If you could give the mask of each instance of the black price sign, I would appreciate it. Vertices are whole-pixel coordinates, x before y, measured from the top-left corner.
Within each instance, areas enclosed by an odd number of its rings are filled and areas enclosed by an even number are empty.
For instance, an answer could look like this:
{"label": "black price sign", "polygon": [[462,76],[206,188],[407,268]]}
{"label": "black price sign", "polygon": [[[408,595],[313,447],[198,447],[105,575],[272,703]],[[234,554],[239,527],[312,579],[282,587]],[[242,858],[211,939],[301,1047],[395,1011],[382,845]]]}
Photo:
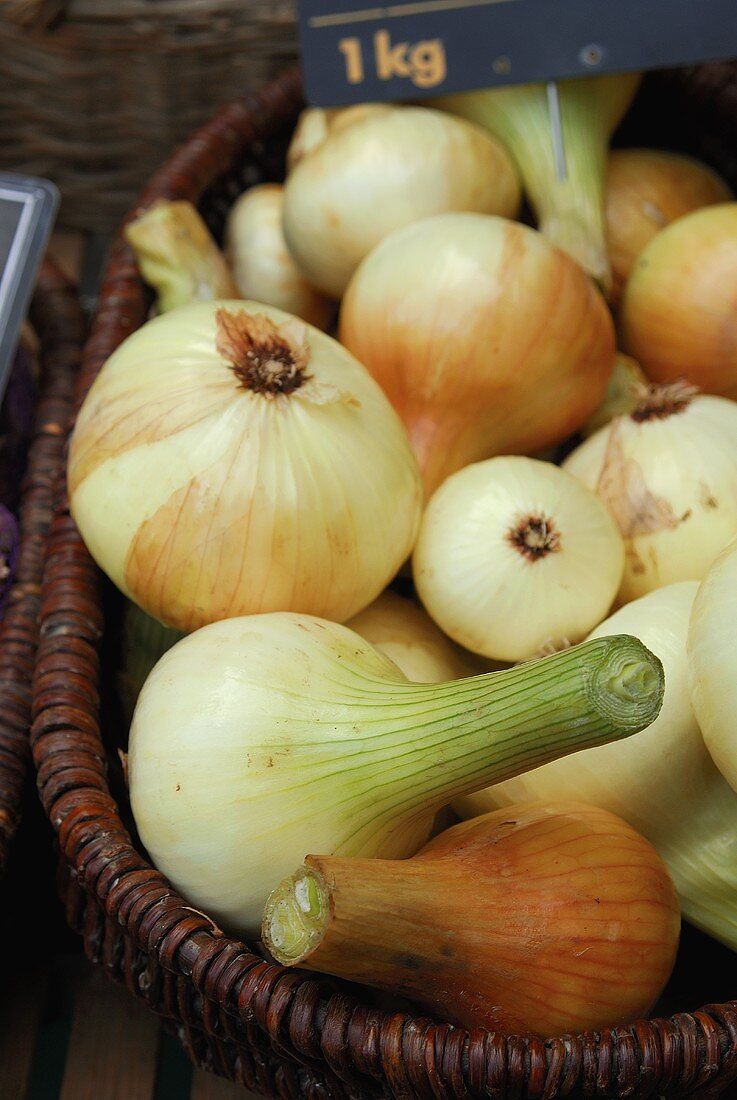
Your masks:
{"label": "black price sign", "polygon": [[548,81],[566,77],[648,69],[737,57],[737,0],[399,0],[386,6],[371,6],[371,0],[299,0],[301,45],[307,97],[314,106],[336,106],[372,100],[398,100],[465,91],[496,85]]}
{"label": "black price sign", "polygon": [[19,175],[0,173],[0,400],[4,392],[20,330],[35,283],[37,273],[52,227],[60,196],[55,186],[48,181]]}

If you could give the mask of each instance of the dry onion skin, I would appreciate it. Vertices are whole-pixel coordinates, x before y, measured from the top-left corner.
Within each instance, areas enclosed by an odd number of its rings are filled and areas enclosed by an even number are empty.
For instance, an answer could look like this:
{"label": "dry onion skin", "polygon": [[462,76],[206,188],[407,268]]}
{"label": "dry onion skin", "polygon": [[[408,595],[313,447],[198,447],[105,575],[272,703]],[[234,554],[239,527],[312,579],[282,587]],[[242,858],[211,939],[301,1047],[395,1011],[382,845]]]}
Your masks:
{"label": "dry onion skin", "polygon": [[624,566],[624,546],[614,521],[599,499],[569,474],[551,464],[523,457],[499,457],[467,467],[450,477],[432,497],[424,513],[413,557],[413,571],[417,591],[430,615],[449,636],[468,649],[498,660],[523,661],[562,641],[577,642],[606,616],[619,588]]}
{"label": "dry onion skin", "polygon": [[640,255],[625,289],[621,308],[620,323],[624,349],[637,359],[650,379],[659,382],[670,382],[684,378],[706,392],[737,399],[737,325],[734,288],[737,284],[737,202],[705,207],[678,220],[657,235]]}
{"label": "dry onion skin", "polygon": [[468,123],[422,107],[398,107],[381,111],[371,110],[353,114],[328,132],[325,140],[300,159],[287,178],[284,194],[283,229],[289,249],[306,279],[328,295],[339,299],[363,257],[392,231],[411,222],[445,211],[464,210],[515,216],[520,203],[520,189],[516,171],[506,151],[494,138]]}
{"label": "dry onion skin", "polygon": [[[619,815],[653,844],[668,867],[677,888],[684,916],[693,924],[737,950],[737,795],[718,771],[709,754],[689,700],[686,641],[699,582],[687,581],[661,588],[619,609],[589,635],[598,638],[625,632],[639,638],[664,663],[666,691],[662,710],[652,725],[624,743],[585,750],[454,802],[454,809],[464,818],[524,802],[577,799]],[[725,656],[735,650],[727,645],[722,651]]]}
{"label": "dry onion skin", "polygon": [[276,307],[294,315],[323,330],[328,328],[338,310],[336,304],[309,285],[298,270],[286,246],[282,230],[283,188],[280,184],[263,184],[249,189],[240,196],[229,212],[225,230],[226,254],[241,295],[245,298]]}
{"label": "dry onion skin", "polygon": [[648,1012],[664,986],[674,964],[680,929],[678,902],[668,872],[652,846],[621,820],[595,807],[559,802],[516,806],[457,825],[438,836],[409,860],[361,859],[308,855],[304,866],[279,885],[269,898],[262,923],[262,939],[280,963],[333,974],[421,1001],[438,1019],[504,1033],[553,1035],[630,1023]]}
{"label": "dry onion skin", "polygon": [[625,543],[626,565],[618,602],[625,603],[659,587],[683,580],[701,580],[720,551],[737,531],[737,405],[728,399],[702,394],[684,383],[645,388],[636,407],[627,415],[616,418],[573,451],[562,466],[598,494],[616,520]]}
{"label": "dry onion skin", "polygon": [[428,496],[450,474],[464,466],[496,454],[535,453],[566,438],[581,426],[602,401],[616,359],[613,323],[602,296],[579,267],[534,230],[502,218],[465,213],[440,215],[393,232],[364,260],[351,282],[341,307],[340,338],[378,380],[404,421],[418,459]]}
{"label": "dry onion skin", "polygon": [[[725,548],[713,564],[699,588],[690,621],[688,641],[691,700],[708,748],[717,766],[730,784],[737,792],[737,738],[735,734],[735,710],[737,703],[737,655],[735,647],[735,623],[737,619],[737,538]],[[737,866],[737,854],[733,853],[733,866]]]}
{"label": "dry onion skin", "polygon": [[680,154],[646,149],[613,150],[609,160],[606,183],[606,231],[613,278],[612,299],[617,302],[639,255],[657,233],[676,220],[693,211],[709,205],[727,202],[732,197],[730,189],[717,173],[697,160]]}
{"label": "dry onion skin", "polygon": [[161,622],[186,632],[223,617],[288,608],[344,621],[377,597],[411,551],[419,521],[421,490],[417,468],[404,431],[390,404],[364,369],[337,341],[283,312],[254,302],[223,301],[195,304],[159,317],[130,336],[104,365],[82,406],[71,441],[68,481],[72,514],[93,557],[124,594]]}

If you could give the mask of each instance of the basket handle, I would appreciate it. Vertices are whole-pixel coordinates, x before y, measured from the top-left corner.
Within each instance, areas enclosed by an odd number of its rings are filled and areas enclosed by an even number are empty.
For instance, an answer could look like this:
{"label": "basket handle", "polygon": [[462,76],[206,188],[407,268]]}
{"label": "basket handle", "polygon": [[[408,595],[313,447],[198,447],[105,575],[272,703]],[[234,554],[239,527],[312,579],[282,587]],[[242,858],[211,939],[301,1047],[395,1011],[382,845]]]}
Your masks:
{"label": "basket handle", "polygon": [[70,0],[5,0],[2,6],[4,16],[11,22],[28,29],[45,30],[65,14]]}

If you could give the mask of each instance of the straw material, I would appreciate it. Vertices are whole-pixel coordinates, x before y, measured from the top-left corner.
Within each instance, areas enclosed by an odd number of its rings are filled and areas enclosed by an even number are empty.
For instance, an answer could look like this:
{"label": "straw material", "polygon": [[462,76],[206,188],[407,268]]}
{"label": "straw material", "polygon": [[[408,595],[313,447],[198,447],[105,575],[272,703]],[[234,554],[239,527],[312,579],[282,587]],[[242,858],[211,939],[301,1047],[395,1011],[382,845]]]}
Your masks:
{"label": "straw material", "polygon": [[83,317],[73,290],[57,269],[48,260],[42,268],[30,313],[40,341],[41,390],[19,509],[21,540],[17,572],[0,625],[0,875],[6,862],[10,843],[18,823],[23,788],[30,762],[28,739],[31,707],[31,680],[36,653],[40,591],[45,548],[53,510],[54,482],[64,470],[65,438],[71,411],[74,377],[79,364],[83,340]]}
{"label": "straw material", "polygon": [[54,179],[63,195],[60,223],[81,230],[113,230],[147,179],[172,148],[212,114],[219,105],[260,86],[297,55],[293,0],[4,0],[0,5],[0,168]]}

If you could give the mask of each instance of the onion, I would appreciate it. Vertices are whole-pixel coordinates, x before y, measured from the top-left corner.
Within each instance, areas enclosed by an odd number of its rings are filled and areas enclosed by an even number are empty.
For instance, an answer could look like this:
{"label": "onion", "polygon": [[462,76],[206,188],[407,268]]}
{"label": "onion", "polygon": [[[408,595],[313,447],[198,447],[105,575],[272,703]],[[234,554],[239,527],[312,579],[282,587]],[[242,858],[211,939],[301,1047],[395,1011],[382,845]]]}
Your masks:
{"label": "onion", "polygon": [[419,521],[421,491],[416,466],[404,430],[383,394],[360,364],[333,339],[278,310],[251,302],[196,303],[159,317],[126,339],[104,366],[82,406],[71,442],[68,478],[72,514],[93,557],[123,592],[159,621],[186,632],[225,616],[279,609],[295,609],[343,621],[377,597],[411,551]]}
{"label": "onion", "polygon": [[613,325],[603,299],[578,266],[531,229],[503,219],[465,213],[443,215],[407,226],[388,237],[368,256],[354,276],[342,304],[339,337],[379,381],[405,423],[418,458],[428,496],[451,473],[472,462],[500,453],[535,453],[575,432],[602,401],[615,358]]}
{"label": "onion", "polygon": [[640,643],[627,637],[589,643],[525,666],[441,684],[411,684],[388,658],[348,628],[306,616],[278,613],[222,620],[183,638],[161,658],[143,687],[131,727],[128,766],[131,804],[139,834],[156,865],[193,904],[236,933],[256,934],[268,894],[309,852],[399,858],[413,854],[427,838],[436,811],[452,797],[512,775],[567,752],[632,733],[650,723],[658,713],[663,691],[662,668]]}
{"label": "onion", "polygon": [[644,149],[612,151],[609,161],[606,184],[606,225],[609,253],[613,274],[612,300],[619,301],[625,284],[639,255],[654,236],[673,221],[699,208],[729,200],[731,193],[725,182],[712,170],[695,159],[674,153]]}
{"label": "onion", "polygon": [[329,134],[336,132],[370,115],[386,114],[396,109],[394,105],[387,103],[364,103],[342,108],[307,108],[301,112],[291,138],[287,153],[287,169],[290,173],[301,160],[325,141]]}
{"label": "onion", "polygon": [[[737,656],[735,652],[735,615],[737,604],[737,540],[733,540],[723,551],[711,567],[699,589],[692,612],[688,641],[691,700],[709,750],[716,764],[733,788],[737,791],[737,746],[735,740],[735,713],[737,709]],[[737,866],[737,840],[732,851],[733,866]]]}
{"label": "onion", "polygon": [[426,683],[462,678],[480,670],[464,660],[462,654],[438,628],[424,611],[414,603],[387,590],[368,607],[345,624],[392,660],[410,681]]}
{"label": "onion", "polygon": [[296,164],[288,176],[284,193],[283,226],[287,244],[306,280],[327,294],[339,299],[362,258],[394,229],[434,214],[459,210],[514,216],[518,208],[520,196],[517,174],[507,154],[495,140],[475,126],[422,107],[398,107],[390,110],[354,112]]}
{"label": "onion", "polygon": [[682,580],[700,580],[724,545],[737,531],[737,405],[727,399],[703,395],[683,384],[646,388],[636,408],[629,415],[616,418],[571,453],[562,466],[598,493],[616,520],[625,542],[626,564],[618,600],[623,603],[659,587]]}
{"label": "onion", "polygon": [[467,467],[448,478],[432,497],[424,513],[413,558],[414,579],[419,596],[433,619],[459,644],[493,659],[515,661],[530,658],[546,645],[579,641],[609,611],[620,584],[624,566],[624,546],[614,521],[601,501],[575,478],[551,464],[522,457],[499,457]]}
{"label": "onion", "polygon": [[609,138],[629,106],[641,79],[636,73],[612,76],[556,81],[557,98],[563,142],[564,164],[559,164],[551,132],[551,107],[547,84],[518,85],[455,95],[436,100],[437,105],[483,126],[500,139],[513,156],[521,172],[525,190],[538,217],[540,232],[579,263],[605,290],[609,288],[610,274],[604,222],[604,190]]}
{"label": "onion", "polygon": [[648,376],[655,381],[668,382],[684,378],[706,392],[737,398],[737,328],[734,287],[737,283],[737,202],[704,208],[679,219],[656,236],[640,255],[625,289],[621,311],[621,329],[625,349],[639,361]]}
{"label": "onion", "polygon": [[283,186],[276,184],[264,184],[249,189],[240,196],[230,211],[226,225],[227,255],[241,295],[292,313],[318,328],[328,328],[336,312],[336,305],[313,288],[303,279],[287,249],[282,230]]}
{"label": "onion", "polygon": [[196,301],[205,301],[217,298],[238,298],[239,291],[225,260],[196,208],[187,201],[158,200],[126,225],[123,234],[135,255],[142,277],[156,291],[158,312],[162,313]]}
{"label": "onion", "polygon": [[438,836],[410,860],[359,859],[309,855],[303,867],[275,888],[267,904],[262,925],[263,940],[278,962],[330,973],[420,1000],[440,1019],[499,1032],[554,1034],[631,1023],[649,1010],[663,988],[675,961],[680,925],[677,897],[667,871],[652,847],[623,821],[599,809],[568,803],[516,807],[457,825]]}
{"label": "onion", "polygon": [[590,637],[599,638],[626,632],[640,638],[664,663],[666,688],[663,708],[652,726],[621,744],[586,750],[454,802],[454,809],[465,818],[522,802],[576,799],[595,805],[622,817],[655,846],[674,879],[685,918],[737,951],[737,797],[711,761],[689,702],[686,639],[698,582],[688,581],[664,587],[625,606],[596,628]]}
{"label": "onion", "polygon": [[647,379],[636,361],[618,352],[615,364],[603,401],[580,430],[586,438],[618,416],[632,412],[641,398],[643,387],[647,385]]}

